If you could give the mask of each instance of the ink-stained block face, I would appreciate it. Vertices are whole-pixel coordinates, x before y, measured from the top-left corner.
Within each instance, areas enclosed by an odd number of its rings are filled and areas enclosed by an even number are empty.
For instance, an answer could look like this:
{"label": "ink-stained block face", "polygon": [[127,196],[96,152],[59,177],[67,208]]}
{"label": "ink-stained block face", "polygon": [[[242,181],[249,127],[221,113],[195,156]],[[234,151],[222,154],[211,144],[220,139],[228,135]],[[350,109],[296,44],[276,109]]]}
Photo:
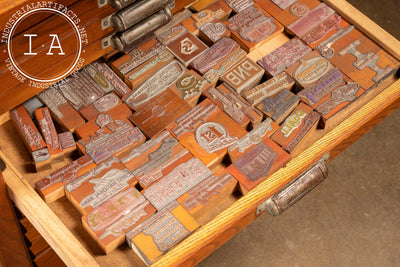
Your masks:
{"label": "ink-stained block face", "polygon": [[218,20],[216,21],[210,22],[204,25],[200,28],[199,36],[207,45],[211,46],[224,37],[230,37],[231,33],[223,23]]}
{"label": "ink-stained block face", "polygon": [[155,214],[131,231],[126,236],[126,240],[129,245],[142,260],[148,265],[150,265],[171,248],[193,232],[200,226],[192,216],[181,206],[175,201],[161,211]]}
{"label": "ink-stained block face", "polygon": [[269,138],[265,138],[232,164],[227,169],[228,172],[239,181],[239,187],[242,193],[246,193],[263,181],[269,176],[285,165],[291,158],[291,156]]}
{"label": "ink-stained block face", "polygon": [[214,104],[210,100],[206,99],[190,110],[183,116],[177,120],[167,128],[193,155],[197,157],[208,166],[214,165],[221,161],[227,152],[227,148],[238,140],[247,133],[247,132]]}
{"label": "ink-stained block face", "polygon": [[161,43],[165,45],[167,45],[178,38],[184,34],[188,32],[188,30],[182,25],[177,25],[166,31],[158,36],[157,35],[157,40]]}
{"label": "ink-stained block face", "polygon": [[97,117],[100,113],[104,113],[108,111],[122,103],[121,99],[113,92],[112,92],[100,98],[93,103],[86,107],[80,110],[80,112],[81,116],[85,118],[88,121]]}
{"label": "ink-stained block face", "polygon": [[76,150],[77,148],[74,137],[73,136],[71,132],[63,132],[65,133],[61,133],[57,136],[59,137],[59,141],[63,149],[64,156],[67,157],[71,156]]}
{"label": "ink-stained block face", "polygon": [[184,34],[166,46],[174,55],[184,66],[188,66],[193,60],[204,52],[208,47],[199,39],[190,32]]}
{"label": "ink-stained block face", "polygon": [[43,103],[39,100],[37,96],[35,96],[31,98],[23,103],[23,105],[31,118],[33,118],[35,110],[43,107]]}
{"label": "ink-stained block face", "polygon": [[182,100],[179,96],[169,89],[166,89],[156,97],[138,107],[137,111],[132,114],[129,118],[132,122],[136,125],[150,138],[164,130],[166,126],[167,126],[191,108],[184,100]]}
{"label": "ink-stained block face", "polygon": [[249,7],[237,14],[230,18],[226,23],[228,28],[232,33],[231,37],[240,44],[241,48],[248,52],[253,50],[257,47],[274,37],[277,34],[283,32],[283,26],[278,22],[269,14],[257,5],[254,5]]}
{"label": "ink-stained block face", "polygon": [[242,11],[250,6],[251,6],[255,3],[251,0],[224,0],[227,5],[236,13],[238,13],[242,12]]}
{"label": "ink-stained block face", "polygon": [[263,140],[264,139],[269,137],[278,129],[279,125],[274,122],[271,118],[268,118],[258,125],[235,143],[229,147],[228,151],[231,161],[234,162]]}
{"label": "ink-stained block face", "polygon": [[301,102],[297,107],[285,120],[278,130],[272,135],[271,139],[281,146],[284,149],[293,156],[302,148],[309,137],[312,136],[320,119],[320,115],[316,112],[309,106]]}

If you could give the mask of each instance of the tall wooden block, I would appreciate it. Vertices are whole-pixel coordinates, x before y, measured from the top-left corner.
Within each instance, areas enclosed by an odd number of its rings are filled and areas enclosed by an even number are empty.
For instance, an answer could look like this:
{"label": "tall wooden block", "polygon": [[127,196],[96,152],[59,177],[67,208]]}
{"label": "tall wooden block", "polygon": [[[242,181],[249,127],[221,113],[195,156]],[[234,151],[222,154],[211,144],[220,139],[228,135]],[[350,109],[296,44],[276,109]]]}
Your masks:
{"label": "tall wooden block", "polygon": [[212,22],[210,22],[204,25],[200,28],[199,37],[209,46],[211,46],[224,37],[230,37],[231,33],[223,23],[218,20]]}
{"label": "tall wooden block", "polygon": [[86,107],[80,110],[80,114],[88,121],[92,119],[95,119],[100,113],[104,113],[110,110],[118,105],[122,103],[122,102],[118,96],[114,93],[110,93],[100,98],[93,103]]}
{"label": "tall wooden block", "polygon": [[64,156],[67,157],[71,157],[73,153],[77,150],[77,146],[76,145],[75,140],[71,132],[63,132],[58,135],[59,139],[59,141],[63,150]]}
{"label": "tall wooden block", "polygon": [[166,46],[182,64],[187,67],[193,60],[204,52],[208,47],[199,39],[191,33],[187,32],[173,41]]}
{"label": "tall wooden block", "polygon": [[266,179],[272,174],[285,165],[291,158],[291,156],[269,138],[264,139],[258,144],[251,149],[227,168],[228,172],[239,181],[239,187],[242,193],[247,193],[260,183]]}

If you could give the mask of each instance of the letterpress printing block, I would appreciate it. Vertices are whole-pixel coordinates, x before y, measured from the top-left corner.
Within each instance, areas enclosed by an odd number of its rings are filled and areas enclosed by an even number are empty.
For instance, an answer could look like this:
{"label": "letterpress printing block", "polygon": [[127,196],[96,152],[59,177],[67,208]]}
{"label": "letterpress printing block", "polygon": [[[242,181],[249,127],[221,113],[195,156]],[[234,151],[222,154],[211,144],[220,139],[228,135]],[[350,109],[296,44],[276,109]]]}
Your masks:
{"label": "letterpress printing block", "polygon": [[133,148],[138,146],[144,142],[146,138],[138,128],[133,126],[125,119],[120,119],[107,124],[106,126],[96,131],[94,135],[89,136],[79,140],[77,144],[79,151],[90,156],[96,164],[97,164],[115,155],[117,156],[124,151],[130,148]]}
{"label": "letterpress printing block", "polygon": [[159,70],[169,63],[174,57],[171,52],[165,49],[147,61],[131,71],[126,74],[124,78],[126,83],[131,87],[134,91],[150,77]]}
{"label": "letterpress printing block", "polygon": [[243,96],[248,102],[254,106],[258,104],[267,97],[272,97],[276,95],[284,89],[286,89],[290,91],[294,84],[294,80],[285,72],[281,72],[281,73],[261,84],[256,86],[253,88],[242,93]]}
{"label": "letterpress printing block", "polygon": [[181,206],[175,201],[161,211],[155,214],[125,235],[128,244],[143,261],[144,261],[147,266],[154,262],[162,255],[176,244],[183,240],[200,226],[192,216]]}
{"label": "letterpress printing block", "polygon": [[43,103],[39,100],[37,96],[35,96],[31,98],[30,99],[23,103],[23,105],[31,118],[33,118],[35,110],[43,107]]}
{"label": "letterpress printing block", "polygon": [[139,191],[133,187],[131,187],[126,190],[119,192],[98,206],[90,213],[82,217],[82,222],[83,226],[102,249],[107,254],[125,242],[125,234],[134,228],[155,213],[155,209],[144,197]]}
{"label": "letterpress printing block", "polygon": [[211,175],[191,189],[177,199],[181,206],[184,208],[198,221],[210,210],[214,207],[218,205],[221,200],[230,195],[236,190],[237,184],[237,180],[233,177],[223,168],[220,168],[216,173]]}
{"label": "letterpress printing block", "polygon": [[182,25],[178,25],[176,26],[175,26],[165,32],[164,32],[158,36],[157,35],[157,40],[161,43],[165,45],[167,45],[178,38],[184,34],[188,32],[188,30]]}
{"label": "letterpress printing block", "polygon": [[291,112],[297,105],[301,99],[299,97],[288,90],[283,89],[280,93],[273,97],[268,97],[261,101],[256,107],[262,111],[265,114],[273,119],[277,124],[281,124]]}
{"label": "letterpress printing block", "polygon": [[[298,0],[283,10],[278,14],[275,14],[271,13],[275,18],[277,20],[286,27],[287,27],[299,19],[303,17],[304,17],[321,3],[319,0]],[[268,9],[267,12],[269,12]]]}
{"label": "letterpress printing block", "polygon": [[178,38],[167,45],[167,47],[181,63],[187,67],[193,60],[205,51],[208,47],[202,41],[189,32],[184,34]]}
{"label": "letterpress printing block", "polygon": [[298,0],[271,0],[271,2],[272,2],[276,5],[281,9],[284,10],[288,8],[294,3]]}
{"label": "letterpress printing block", "polygon": [[32,156],[34,165],[37,173],[45,170],[49,170],[51,169],[51,165],[50,156],[49,152],[47,148],[42,148],[44,149],[37,150],[32,152]]}
{"label": "letterpress printing block", "polygon": [[210,87],[210,85],[205,79],[201,77],[195,72],[191,70],[182,75],[176,82],[168,87],[191,106],[195,106],[198,102],[199,97],[206,88]]}
{"label": "letterpress printing block", "polygon": [[256,62],[263,67],[270,76],[275,76],[283,72],[287,68],[293,64],[298,60],[302,58],[312,52],[312,49],[304,44],[303,42],[296,38],[292,39],[286,43],[265,56]]}
{"label": "letterpress printing block", "polygon": [[230,18],[227,22],[227,26],[231,33],[232,38],[237,41],[240,45],[245,51],[249,52],[272,38],[277,34],[283,32],[283,26],[261,8],[257,5],[253,5],[243,10],[239,13]]}
{"label": "letterpress printing block", "polygon": [[189,18],[185,19],[181,24],[186,27],[189,31],[197,36],[199,35],[199,29],[204,25],[209,22],[216,20],[225,21],[229,16],[232,10],[228,5],[226,5],[224,1],[217,1],[198,12],[194,14]]}
{"label": "letterpress printing block", "polygon": [[195,12],[196,13],[206,8],[210,5],[216,2],[218,0],[198,0],[189,7],[191,11]]}
{"label": "letterpress printing block", "polygon": [[230,37],[231,33],[223,23],[217,20],[217,21],[210,22],[204,25],[200,28],[199,36],[207,45],[211,46],[224,37]]}
{"label": "letterpress printing block", "polygon": [[235,90],[236,92],[241,93],[259,84],[264,74],[264,70],[258,65],[248,57],[246,57],[239,62],[229,70],[224,73],[221,77],[221,80],[228,84],[231,88]]}
{"label": "letterpress printing block", "polygon": [[80,176],[94,168],[96,166],[92,160],[86,155],[78,159],[69,163],[63,167],[53,172],[35,183],[36,190],[38,191],[40,195],[46,202],[46,203],[50,203],[64,196],[64,185],[75,179]]}
{"label": "letterpress printing block", "polygon": [[113,158],[113,160],[107,161],[82,175],[65,186],[65,192],[68,199],[83,216],[91,212],[97,207],[116,194],[135,187],[133,186],[138,182],[131,172],[120,162],[117,159]]}
{"label": "letterpress printing block", "polygon": [[166,126],[167,126],[183,114],[190,109],[190,106],[176,94],[169,89],[166,89],[156,97],[144,103],[136,109],[138,110],[132,114],[129,118],[132,122],[136,125],[150,138],[164,130]]}
{"label": "letterpress printing block", "polygon": [[167,128],[193,155],[201,159],[209,167],[220,162],[227,153],[227,148],[238,140],[247,133],[247,132],[214,104],[210,100],[206,99],[186,113],[169,126]]}
{"label": "letterpress printing block", "polygon": [[47,146],[50,156],[51,161],[60,162],[64,161],[64,156],[62,147],[59,141],[58,135],[51,117],[49,109],[46,107],[35,110],[35,116],[41,132],[43,136]]}
{"label": "letterpress printing block", "polygon": [[118,105],[122,103],[122,102],[118,96],[114,93],[110,93],[100,98],[93,103],[86,107],[80,110],[80,112],[81,116],[85,118],[88,121],[97,117],[100,113],[104,113],[110,110]]}
{"label": "letterpress printing block", "polygon": [[133,113],[125,103],[121,103],[107,111],[100,113],[96,116],[84,124],[76,128],[75,133],[79,139],[81,139],[93,134],[98,130],[104,127],[108,124],[117,120],[127,118]]}
{"label": "letterpress printing block", "polygon": [[201,74],[205,74],[208,71],[213,68],[218,68],[222,62],[240,48],[238,44],[234,41],[228,37],[224,37],[215,44],[209,48],[201,55],[192,62],[191,67]]}
{"label": "letterpress printing block", "polygon": [[294,157],[305,148],[304,145],[309,137],[314,133],[318,123],[320,119],[320,115],[316,112],[309,106],[301,102],[293,112],[286,119],[277,131],[272,135],[271,139],[281,146],[285,150],[289,153]]}
{"label": "letterpress printing block", "polygon": [[55,87],[51,87],[38,94],[39,99],[49,108],[53,116],[59,124],[69,131],[74,132],[75,128],[85,123],[84,119],[81,117],[77,111],[73,109],[73,108],[62,95]]}
{"label": "letterpress printing block", "polygon": [[258,125],[252,130],[232,145],[229,147],[228,151],[231,161],[234,162],[239,158],[264,139],[270,137],[280,126],[274,122],[271,118],[268,118]]}
{"label": "letterpress printing block", "polygon": [[63,150],[64,154],[65,157],[69,157],[75,152],[77,148],[76,145],[75,140],[71,132],[63,132],[65,133],[61,133],[57,136],[59,137],[59,141]]}
{"label": "letterpress printing block", "polygon": [[236,13],[240,13],[241,12],[245,9],[254,4],[255,3],[251,0],[224,0],[227,5]]}
{"label": "letterpress printing block", "polygon": [[130,94],[126,95],[123,100],[131,109],[135,110],[142,104],[156,96],[165,90],[169,86],[182,76],[186,72],[186,68],[176,60],[172,60],[166,65],[161,69],[154,74],[134,91]]}
{"label": "letterpress printing block", "polygon": [[222,84],[216,88],[213,87],[208,89],[204,94],[207,97],[242,127],[246,129],[250,122],[253,128],[260,123],[263,118],[263,114],[257,109],[253,107],[236,92],[228,88],[223,84]]}
{"label": "letterpress printing block", "polygon": [[322,3],[310,11],[304,16],[294,22],[288,26],[288,30],[295,35],[299,37],[301,37],[314,28],[330,17],[335,13],[335,11],[324,3]]}

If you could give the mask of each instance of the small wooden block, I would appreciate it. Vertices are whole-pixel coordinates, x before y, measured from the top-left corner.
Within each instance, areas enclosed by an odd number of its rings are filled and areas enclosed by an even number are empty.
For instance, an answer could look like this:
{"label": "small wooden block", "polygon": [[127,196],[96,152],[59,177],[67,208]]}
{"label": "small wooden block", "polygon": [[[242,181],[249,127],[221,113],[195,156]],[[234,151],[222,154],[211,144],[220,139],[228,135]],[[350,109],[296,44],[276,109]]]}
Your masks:
{"label": "small wooden block", "polygon": [[226,23],[228,28],[231,32],[231,37],[235,40],[240,44],[241,48],[248,52],[253,50],[264,43],[283,31],[283,26],[278,22],[269,14],[257,5],[256,4],[243,10],[239,13],[230,18]]}
{"label": "small wooden block", "polygon": [[133,174],[116,158],[111,158],[111,159],[99,165],[93,169],[80,176],[65,186],[65,193],[67,198],[83,216],[92,212],[97,207],[109,199],[114,195],[122,191],[127,190],[135,185],[137,181]]}
{"label": "small wooden block", "polygon": [[224,0],[225,2],[236,14],[242,12],[242,11],[250,6],[251,6],[255,3],[251,0]]}
{"label": "small wooden block", "polygon": [[273,97],[268,97],[266,98],[256,106],[259,109],[265,114],[273,119],[277,124],[281,124],[291,112],[297,105],[301,99],[299,97],[286,89],[283,89],[280,93]]}
{"label": "small wooden block", "polygon": [[277,6],[282,10],[284,10],[290,7],[290,5],[291,5],[297,1],[298,0],[271,0],[271,2],[275,4]]}
{"label": "small wooden block", "polygon": [[64,162],[64,156],[62,147],[59,141],[59,138],[53,122],[48,108],[45,107],[35,110],[35,116],[41,132],[43,136],[47,146],[50,156],[50,160],[54,162]]}
{"label": "small wooden block", "polygon": [[291,156],[269,138],[265,138],[232,164],[227,169],[228,172],[239,181],[239,188],[243,194],[247,193],[269,176],[285,165],[291,158]]}
{"label": "small wooden block", "polygon": [[242,93],[243,97],[251,104],[254,106],[258,104],[267,97],[272,97],[276,95],[284,89],[286,89],[290,91],[294,84],[294,80],[285,72],[283,72],[261,84],[256,86],[253,88]]}
{"label": "small wooden block", "polygon": [[104,127],[108,124],[117,120],[127,118],[133,113],[125,103],[121,103],[107,111],[102,112],[95,117],[90,120],[86,123],[76,128],[75,132],[78,138],[81,139],[93,134],[98,130]]}
{"label": "small wooden block", "polygon": [[46,202],[46,203],[50,203],[64,196],[64,186],[66,184],[94,168],[97,165],[86,155],[78,159],[69,163],[63,167],[53,172],[35,183],[36,190],[38,191],[40,195]]}
{"label": "small wooden block", "polygon": [[263,114],[257,109],[253,107],[245,100],[235,91],[228,88],[223,84],[222,84],[216,88],[213,87],[208,89],[204,94],[207,97],[222,110],[227,114],[242,127],[246,129],[249,124],[253,127],[257,126],[261,122],[263,118]]}
{"label": "small wooden block", "polygon": [[229,70],[224,73],[221,77],[221,80],[228,84],[230,87],[240,94],[241,93],[259,84],[264,74],[264,70],[258,65],[248,57],[246,57],[239,62]]}
{"label": "small wooden block", "polygon": [[150,138],[164,130],[166,126],[167,126],[191,108],[189,105],[170,89],[167,89],[149,101],[144,103],[136,109],[138,110],[132,114],[129,118],[133,123],[137,126]]}
{"label": "small wooden block", "polygon": [[80,112],[81,116],[85,118],[88,121],[96,118],[100,113],[104,113],[110,110],[118,105],[122,103],[122,102],[118,96],[114,93],[111,93],[104,96],[97,100],[92,104],[80,110]]}
{"label": "small wooden block", "polygon": [[181,206],[176,201],[161,211],[155,214],[131,231],[126,234],[126,239],[129,245],[144,262],[146,265],[150,265],[158,259],[162,255],[176,244],[183,240],[200,226],[192,216]]}
{"label": "small wooden block", "polygon": [[196,220],[199,220],[202,216],[206,215],[209,210],[213,209],[213,207],[218,206],[220,201],[227,197],[235,192],[237,185],[237,180],[233,177],[223,168],[220,168],[216,173],[211,175],[191,189],[177,199],[181,206],[185,208]]}
{"label": "small wooden block", "polygon": [[89,155],[96,164],[97,164],[115,155],[117,155],[130,148],[133,148],[138,146],[144,142],[146,138],[138,128],[133,126],[125,119],[120,119],[106,125],[106,126],[95,132],[95,135],[86,137],[77,141],[78,150],[82,153]]}
{"label": "small wooden block", "polygon": [[49,170],[51,169],[51,165],[50,156],[49,152],[47,148],[42,148],[44,149],[37,150],[32,152],[32,156],[34,165],[37,173],[45,170]]}
{"label": "small wooden block", "polygon": [[199,104],[169,126],[167,128],[192,154],[200,159],[209,167],[219,163],[227,153],[227,148],[238,140],[247,133],[247,132],[214,104],[210,100],[206,99]]}
{"label": "small wooden block", "polygon": [[[277,20],[286,27],[287,27],[299,19],[305,16],[315,8],[321,3],[319,0],[298,0],[293,3],[289,6],[277,14],[271,13],[275,18]],[[267,12],[271,12],[268,9]]]}
{"label": "small wooden block", "polygon": [[305,149],[304,145],[308,138],[313,135],[320,119],[320,115],[316,112],[309,106],[301,102],[293,112],[288,116],[284,122],[276,132],[272,135],[271,139],[280,145],[289,153],[294,157],[301,151]]}
{"label": "small wooden block", "polygon": [[197,36],[199,35],[199,29],[204,25],[209,22],[216,20],[225,21],[229,16],[232,10],[228,5],[226,5],[224,1],[219,0],[196,13],[182,22],[182,25],[186,27],[189,31]]}
{"label": "small wooden block", "polygon": [[156,96],[165,90],[169,86],[175,82],[178,79],[186,72],[186,68],[180,63],[176,60],[169,61],[169,63],[159,70],[130,94],[126,95],[123,100],[131,109],[135,110],[142,104]]}
{"label": "small wooden block", "polygon": [[230,37],[231,33],[223,23],[218,20],[216,21],[210,22],[204,25],[200,28],[199,36],[207,45],[211,46],[224,37]]}
{"label": "small wooden block", "polygon": [[166,46],[182,64],[187,67],[193,60],[205,51],[208,47],[199,39],[191,33],[187,32]]}
{"label": "small wooden block", "polygon": [[228,151],[231,161],[234,162],[263,140],[264,139],[270,137],[280,126],[274,122],[271,118],[268,118],[258,125],[252,130],[235,143],[229,147]]}
{"label": "small wooden block", "polygon": [[57,136],[59,137],[59,141],[63,150],[65,158],[66,157],[71,157],[71,155],[75,152],[77,148],[74,137],[73,136],[71,132],[63,132],[65,133],[61,133]]}
{"label": "small wooden block", "polygon": [[144,197],[139,191],[133,187],[129,187],[129,188],[116,194],[98,206],[90,213],[82,217],[82,222],[83,226],[89,233],[92,237],[99,245],[106,254],[112,251],[124,243],[126,233],[133,229],[148,218],[155,213],[155,209]]}
{"label": "small wooden block", "polygon": [[298,60],[302,58],[308,54],[312,52],[312,49],[306,45],[300,40],[296,38],[294,38],[284,44],[270,53],[258,60],[257,63],[263,67],[270,76],[276,76],[284,71]]}
{"label": "small wooden block", "polygon": [[31,118],[34,118],[34,114],[35,110],[43,107],[44,106],[42,102],[39,100],[37,96],[35,96],[31,98],[30,99],[23,103],[23,105]]}
{"label": "small wooden block", "polygon": [[127,73],[124,77],[125,82],[129,85],[130,88],[134,90],[134,91],[150,77],[159,70],[170,62],[174,57],[171,52],[165,49],[147,61],[136,68]]}
{"label": "small wooden block", "polygon": [[39,99],[49,108],[53,116],[58,123],[64,128],[69,131],[74,132],[75,128],[85,123],[85,121],[79,114],[67,101],[59,91],[55,87],[51,87],[38,94]]}
{"label": "small wooden block", "polygon": [[190,6],[190,10],[197,13],[198,12],[206,8],[210,5],[216,2],[218,0],[198,0]]}
{"label": "small wooden block", "polygon": [[177,25],[157,36],[157,40],[161,43],[165,45],[167,45],[178,38],[184,34],[188,32],[188,30],[182,25]]}

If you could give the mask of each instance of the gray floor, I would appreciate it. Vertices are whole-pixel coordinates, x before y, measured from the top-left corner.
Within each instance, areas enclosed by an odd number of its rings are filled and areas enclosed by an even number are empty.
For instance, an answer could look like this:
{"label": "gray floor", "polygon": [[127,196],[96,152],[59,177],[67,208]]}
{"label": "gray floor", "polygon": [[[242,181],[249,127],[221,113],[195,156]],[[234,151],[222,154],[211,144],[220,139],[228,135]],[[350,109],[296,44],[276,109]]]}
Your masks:
{"label": "gray floor", "polygon": [[[400,120],[400,111],[399,109],[329,164],[329,178],[307,196],[281,216],[275,217],[264,214],[202,262],[199,266],[321,266],[400,266]],[[350,0],[350,2],[400,40],[400,0]]]}

